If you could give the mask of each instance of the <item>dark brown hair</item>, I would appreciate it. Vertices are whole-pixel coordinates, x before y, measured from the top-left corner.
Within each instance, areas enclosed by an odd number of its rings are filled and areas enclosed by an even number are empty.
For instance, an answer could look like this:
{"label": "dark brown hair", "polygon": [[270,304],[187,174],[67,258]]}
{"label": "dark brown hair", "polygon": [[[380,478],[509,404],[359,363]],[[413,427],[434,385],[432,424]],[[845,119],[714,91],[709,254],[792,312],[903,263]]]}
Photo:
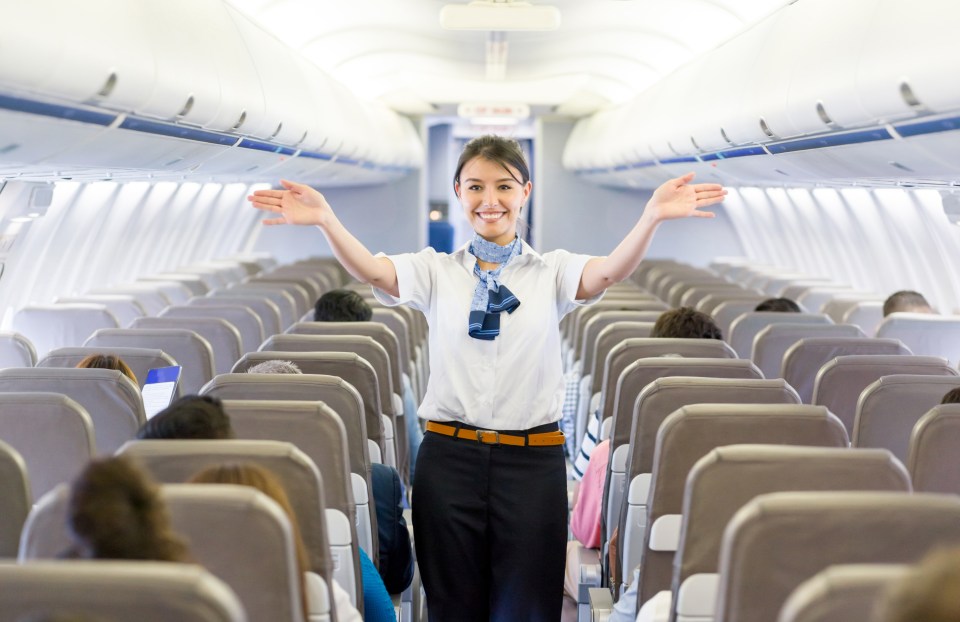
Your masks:
{"label": "dark brown hair", "polygon": [[122,559],[186,562],[191,561],[185,544],[172,530],[166,508],[160,496],[158,487],[129,457],[120,456],[91,461],[72,484],[68,505],[68,527],[74,543],[71,555],[87,559]]}
{"label": "dark brown hair", "polygon": [[[465,146],[459,158],[453,179],[455,192],[460,181],[460,177],[463,167],[470,161],[478,157],[498,164],[515,180],[522,185],[527,183],[530,179],[529,168],[519,143],[515,140],[493,135],[483,135],[469,141]],[[521,178],[517,179],[510,167],[519,173]]]}
{"label": "dark brown hair", "polygon": [[81,360],[76,366],[76,368],[86,368],[105,369],[119,371],[129,378],[135,383],[139,383],[134,373],[131,369],[119,356],[107,354],[92,354]]}
{"label": "dark brown hair", "polygon": [[904,579],[896,582],[888,588],[879,603],[879,619],[885,622],[952,622],[960,618],[960,599],[957,595],[960,588],[960,548],[948,548],[934,551],[910,570]]}
{"label": "dark brown hair", "polygon": [[657,320],[651,332],[651,337],[660,338],[689,338],[722,339],[722,334],[720,329],[709,315],[695,310],[689,307],[682,307],[663,312]]}

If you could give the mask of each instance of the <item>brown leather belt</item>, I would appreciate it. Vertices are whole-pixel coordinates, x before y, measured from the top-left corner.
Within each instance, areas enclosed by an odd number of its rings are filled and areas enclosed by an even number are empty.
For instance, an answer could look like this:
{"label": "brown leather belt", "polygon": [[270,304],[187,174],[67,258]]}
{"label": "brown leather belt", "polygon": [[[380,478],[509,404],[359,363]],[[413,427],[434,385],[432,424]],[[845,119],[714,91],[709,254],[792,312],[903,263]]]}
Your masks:
{"label": "brown leather belt", "polygon": [[492,430],[468,429],[432,421],[427,421],[426,430],[447,436],[488,444],[498,444],[516,446],[551,446],[562,445],[565,441],[565,435],[559,430],[523,435],[507,434]]}

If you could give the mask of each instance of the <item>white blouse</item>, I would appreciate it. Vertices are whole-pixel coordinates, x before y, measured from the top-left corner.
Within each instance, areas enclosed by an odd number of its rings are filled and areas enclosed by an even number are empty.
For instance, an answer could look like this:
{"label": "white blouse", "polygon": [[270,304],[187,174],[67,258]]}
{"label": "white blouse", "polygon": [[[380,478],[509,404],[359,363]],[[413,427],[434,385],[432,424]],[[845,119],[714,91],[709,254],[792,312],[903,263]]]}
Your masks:
{"label": "white blouse", "polygon": [[474,339],[468,335],[467,327],[471,301],[478,280],[473,271],[476,259],[464,246],[450,255],[427,248],[420,252],[388,256],[396,268],[400,296],[395,298],[376,288],[373,294],[386,306],[405,304],[424,313],[429,323],[430,376],[426,393],[418,412],[421,418],[438,421],[458,421],[491,430],[521,430],[560,420],[564,395],[559,326],[559,319],[578,306],[592,304],[601,298],[602,294],[586,301],[575,300],[583,268],[591,256],[556,250],[541,255],[523,242],[522,252],[503,269],[499,280],[520,300],[520,306],[512,314],[500,313],[500,334],[492,341]]}

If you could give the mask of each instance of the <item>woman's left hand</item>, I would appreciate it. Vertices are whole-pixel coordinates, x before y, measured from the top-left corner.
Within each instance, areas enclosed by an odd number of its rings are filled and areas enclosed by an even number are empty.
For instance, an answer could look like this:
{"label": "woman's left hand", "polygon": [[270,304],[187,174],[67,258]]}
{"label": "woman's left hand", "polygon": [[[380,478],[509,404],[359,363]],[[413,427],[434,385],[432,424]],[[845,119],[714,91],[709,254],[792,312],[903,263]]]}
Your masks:
{"label": "woman's left hand", "polygon": [[643,212],[657,221],[689,217],[713,218],[716,214],[706,211],[701,211],[702,208],[721,202],[728,192],[719,184],[689,184],[695,175],[691,172],[681,177],[669,180],[657,188]]}

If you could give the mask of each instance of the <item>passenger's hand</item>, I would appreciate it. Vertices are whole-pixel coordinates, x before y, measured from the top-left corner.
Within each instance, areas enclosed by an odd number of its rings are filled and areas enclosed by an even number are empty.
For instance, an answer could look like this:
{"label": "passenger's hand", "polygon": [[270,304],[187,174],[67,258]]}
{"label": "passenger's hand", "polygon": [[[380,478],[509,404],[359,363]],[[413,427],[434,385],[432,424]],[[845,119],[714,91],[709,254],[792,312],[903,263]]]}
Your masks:
{"label": "passenger's hand", "polygon": [[278,215],[261,221],[266,225],[288,224],[311,225],[318,225],[323,226],[333,214],[332,210],[322,194],[309,186],[284,180],[279,180],[284,190],[258,190],[247,198],[255,208]]}
{"label": "passenger's hand", "polygon": [[713,218],[716,214],[700,209],[723,201],[727,191],[719,184],[689,184],[695,174],[691,172],[681,177],[669,180],[658,187],[648,202],[644,212],[656,221],[690,217]]}

